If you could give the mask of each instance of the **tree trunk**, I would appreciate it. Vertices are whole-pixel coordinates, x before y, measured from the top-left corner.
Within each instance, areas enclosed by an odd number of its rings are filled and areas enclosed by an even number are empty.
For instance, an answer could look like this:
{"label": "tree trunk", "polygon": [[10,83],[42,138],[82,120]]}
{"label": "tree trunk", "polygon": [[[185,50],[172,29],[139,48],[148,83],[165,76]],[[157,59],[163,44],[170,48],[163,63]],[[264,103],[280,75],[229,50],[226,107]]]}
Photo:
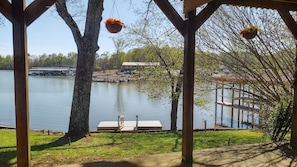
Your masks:
{"label": "tree trunk", "polygon": [[178,105],[179,99],[181,92],[181,87],[183,80],[182,74],[180,74],[179,78],[178,76],[178,80],[175,87],[174,84],[174,78],[172,78],[171,88],[172,90],[172,94],[171,107],[172,105],[171,114],[171,129],[169,130],[173,131],[177,131],[177,119]]}
{"label": "tree trunk", "polygon": [[97,51],[88,51],[89,47],[89,44],[85,44],[78,52],[77,68],[76,72],[75,83],[74,87],[73,96],[69,126],[68,134],[71,136],[76,136],[80,137],[84,136],[89,133],[89,116],[90,100],[90,96],[92,80],[93,68],[94,67],[95,53]]}
{"label": "tree trunk", "polygon": [[171,110],[171,126],[170,130],[173,131],[177,131],[177,119],[178,103],[178,99],[175,98],[175,95],[174,88],[173,87],[172,92],[171,107],[172,105]]}
{"label": "tree trunk", "polygon": [[73,94],[73,98],[69,125],[68,134],[69,136],[82,137],[89,133],[89,119],[90,97],[92,81],[92,77],[96,52],[99,48],[97,43],[98,43],[99,34],[100,28],[100,23],[102,19],[103,5],[103,0],[88,0],[88,5],[86,19],[84,34],[83,37],[80,32],[79,28],[67,9],[65,0],[58,0],[56,4],[57,11],[62,18],[71,30],[76,44],[78,49],[78,54],[76,72],[75,82]]}

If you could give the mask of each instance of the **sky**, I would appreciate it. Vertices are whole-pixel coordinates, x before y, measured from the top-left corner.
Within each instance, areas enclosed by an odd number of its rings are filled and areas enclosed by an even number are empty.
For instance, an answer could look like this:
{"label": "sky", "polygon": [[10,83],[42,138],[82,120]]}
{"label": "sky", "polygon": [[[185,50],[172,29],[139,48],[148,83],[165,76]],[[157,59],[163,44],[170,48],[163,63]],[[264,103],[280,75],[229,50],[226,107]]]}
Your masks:
{"label": "sky", "polygon": [[[51,7],[28,27],[27,28],[27,40],[28,52],[30,55],[34,55],[38,56],[44,54],[62,53],[62,54],[66,55],[70,52],[77,52],[77,48],[74,41],[71,31],[57,13],[54,7]],[[104,3],[103,19],[101,22],[101,27],[99,35],[99,39],[98,43],[100,48],[97,52],[99,55],[104,53],[109,52],[110,54],[115,52],[114,45],[111,38],[123,33],[124,29],[117,34],[112,34],[107,31],[105,27],[104,22],[107,18],[111,17],[120,19],[128,26],[136,21],[136,16],[134,13],[135,5],[140,5],[140,0],[135,1],[123,0],[105,0]],[[4,25],[0,25],[0,55],[4,56],[13,54],[12,29],[12,25],[5,17]],[[116,1],[114,8],[114,1]],[[27,6],[29,3],[27,0]]]}

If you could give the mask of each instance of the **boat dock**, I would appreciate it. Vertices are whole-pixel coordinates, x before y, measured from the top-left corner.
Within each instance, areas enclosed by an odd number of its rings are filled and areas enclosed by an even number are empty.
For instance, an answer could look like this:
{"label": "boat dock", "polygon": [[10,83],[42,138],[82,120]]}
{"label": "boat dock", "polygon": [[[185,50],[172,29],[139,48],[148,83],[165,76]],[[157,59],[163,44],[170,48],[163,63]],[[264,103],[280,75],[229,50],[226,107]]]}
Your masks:
{"label": "boat dock", "polygon": [[69,75],[75,75],[76,71],[76,68],[64,67],[33,67],[29,69],[29,75],[32,76],[38,76],[36,75],[43,76],[52,76]]}
{"label": "boat dock", "polygon": [[[261,114],[261,110],[262,104],[256,100],[254,90],[250,86],[250,85],[243,80],[237,77],[231,76],[233,77],[223,76],[219,76],[214,78],[215,84],[215,125],[226,126],[234,128],[233,122],[237,122],[237,128],[240,128],[240,123],[242,128],[244,126],[253,128],[256,125],[261,125],[264,120]],[[226,106],[231,109],[231,117],[230,126],[223,123],[224,114]],[[220,116],[220,122],[217,122],[217,117]],[[220,107],[220,113],[218,112]]]}
{"label": "boat dock", "polygon": [[0,129],[15,129],[15,126],[4,125],[0,124]]}
{"label": "boat dock", "polygon": [[162,125],[160,121],[158,120],[148,120],[140,121],[138,120],[138,116],[136,116],[136,121],[126,121],[124,120],[124,116],[119,116],[118,119],[118,121],[102,121],[98,124],[97,129],[97,131],[102,132],[124,132],[143,131],[161,131],[162,129]]}

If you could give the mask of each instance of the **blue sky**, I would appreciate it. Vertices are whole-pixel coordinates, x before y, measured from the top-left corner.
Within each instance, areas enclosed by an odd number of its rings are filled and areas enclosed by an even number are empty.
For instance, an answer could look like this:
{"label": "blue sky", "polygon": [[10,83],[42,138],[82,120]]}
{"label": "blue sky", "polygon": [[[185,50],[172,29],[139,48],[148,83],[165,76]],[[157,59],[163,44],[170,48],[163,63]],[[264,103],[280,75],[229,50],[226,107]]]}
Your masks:
{"label": "blue sky", "polygon": [[[77,48],[74,41],[70,30],[61,18],[57,14],[53,7],[52,7],[41,16],[27,28],[28,49],[28,53],[32,55],[37,55],[57,53],[61,53],[65,55],[70,52],[77,52]],[[112,34],[107,31],[105,27],[104,22],[107,18],[111,17],[118,17],[128,26],[136,21],[136,17],[134,13],[135,5],[139,5],[140,0],[135,1],[123,0],[116,0],[116,8],[112,8],[114,0],[105,0],[104,3],[103,19],[101,23],[100,35],[98,43],[100,47],[99,51],[96,53],[101,54],[105,52],[114,53],[115,51],[114,45],[111,38],[121,34],[122,32],[118,34]],[[12,29],[12,25],[9,21],[5,19],[4,25],[0,25],[0,55],[4,56],[13,54]],[[121,30],[125,32],[125,29]],[[130,1],[132,4],[131,6]]]}

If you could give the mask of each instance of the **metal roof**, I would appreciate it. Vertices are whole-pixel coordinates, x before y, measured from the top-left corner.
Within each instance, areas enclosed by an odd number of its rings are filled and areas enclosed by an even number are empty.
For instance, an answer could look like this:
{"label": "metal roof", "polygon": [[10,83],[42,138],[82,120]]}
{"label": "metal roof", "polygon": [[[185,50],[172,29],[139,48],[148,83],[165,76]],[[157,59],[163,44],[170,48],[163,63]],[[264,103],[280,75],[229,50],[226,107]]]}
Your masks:
{"label": "metal roof", "polygon": [[158,62],[123,62],[122,66],[158,66],[161,64]]}

